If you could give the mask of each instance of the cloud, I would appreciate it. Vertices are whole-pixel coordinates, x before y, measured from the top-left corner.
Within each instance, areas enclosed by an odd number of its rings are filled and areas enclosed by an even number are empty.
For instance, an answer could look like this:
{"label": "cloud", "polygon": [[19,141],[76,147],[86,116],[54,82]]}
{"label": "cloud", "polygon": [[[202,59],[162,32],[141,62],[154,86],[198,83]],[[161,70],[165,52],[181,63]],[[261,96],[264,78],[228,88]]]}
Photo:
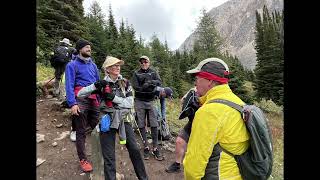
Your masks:
{"label": "cloud", "polygon": [[[174,26],[172,19],[173,13],[164,8],[159,1],[152,1],[140,1],[129,6],[124,7],[120,7],[118,10],[119,16],[123,17],[123,18],[127,19],[129,24],[133,24],[133,26],[137,33],[141,33],[144,39],[149,39],[155,33],[159,39],[161,35],[162,41],[166,37],[167,40],[173,38],[172,34]],[[139,34],[136,35],[139,36]]]}
{"label": "cloud", "polygon": [[[145,41],[149,41],[152,35],[156,34],[159,39],[163,43],[167,40],[168,45],[171,50],[177,49],[190,34],[195,30],[200,14],[200,10],[204,8],[209,11],[214,7],[228,1],[226,0],[154,0],[97,0],[106,16],[108,16],[109,3],[111,6],[115,20],[118,26],[122,18],[130,25],[132,24],[136,32],[136,37],[139,38],[140,34]],[[83,4],[85,11],[86,13],[94,0],[84,0]]]}

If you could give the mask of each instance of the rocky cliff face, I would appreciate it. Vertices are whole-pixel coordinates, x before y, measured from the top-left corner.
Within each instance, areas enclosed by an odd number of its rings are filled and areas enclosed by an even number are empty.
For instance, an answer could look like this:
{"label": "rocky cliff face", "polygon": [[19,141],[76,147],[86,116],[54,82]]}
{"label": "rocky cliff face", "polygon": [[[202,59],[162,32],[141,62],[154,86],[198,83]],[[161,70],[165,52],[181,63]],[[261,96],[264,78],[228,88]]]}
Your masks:
{"label": "rocky cliff face", "polygon": [[[256,64],[256,52],[254,48],[255,43],[254,39],[255,25],[256,21],[255,14],[256,9],[260,12],[265,4],[271,13],[273,10],[282,11],[283,9],[283,0],[231,0],[217,7],[212,9],[208,12],[214,19],[216,23],[216,28],[224,40],[225,42],[225,46],[222,51],[228,50],[232,54],[237,56],[242,64],[247,68],[253,70]],[[196,36],[193,32],[184,42],[179,48],[179,51],[186,50],[191,50]]]}

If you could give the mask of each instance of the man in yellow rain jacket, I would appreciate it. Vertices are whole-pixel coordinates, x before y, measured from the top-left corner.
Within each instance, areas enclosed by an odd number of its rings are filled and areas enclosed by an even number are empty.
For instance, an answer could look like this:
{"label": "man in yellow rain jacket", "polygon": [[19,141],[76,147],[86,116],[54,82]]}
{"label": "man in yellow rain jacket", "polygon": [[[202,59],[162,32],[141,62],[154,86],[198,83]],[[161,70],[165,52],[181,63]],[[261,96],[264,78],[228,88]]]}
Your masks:
{"label": "man in yellow rain jacket", "polygon": [[196,68],[186,72],[196,76],[195,84],[202,106],[196,111],[192,126],[191,133],[187,148],[186,154],[183,162],[184,168],[184,175],[186,180],[208,179],[211,180],[221,180],[225,179],[232,180],[240,180],[242,179],[236,162],[234,158],[222,150],[221,147],[235,155],[239,155],[246,151],[249,145],[249,135],[239,112],[236,110],[226,105],[218,103],[208,103],[208,101],[215,99],[223,99],[228,100],[240,105],[244,105],[244,102],[232,92],[228,84],[228,80],[229,69],[226,63],[220,59],[216,58],[209,58],[200,62]]}

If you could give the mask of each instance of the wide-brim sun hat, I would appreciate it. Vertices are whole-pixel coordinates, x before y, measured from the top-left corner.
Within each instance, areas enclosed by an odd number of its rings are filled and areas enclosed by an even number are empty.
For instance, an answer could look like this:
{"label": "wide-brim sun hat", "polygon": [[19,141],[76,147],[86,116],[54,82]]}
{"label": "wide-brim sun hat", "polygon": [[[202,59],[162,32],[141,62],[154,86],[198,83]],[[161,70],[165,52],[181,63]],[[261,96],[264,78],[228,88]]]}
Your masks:
{"label": "wide-brim sun hat", "polygon": [[63,40],[58,42],[63,43],[64,43],[70,46],[72,46],[72,44],[71,44],[69,39],[67,38],[63,38]]}
{"label": "wide-brim sun hat", "polygon": [[104,69],[110,66],[114,65],[118,63],[121,65],[125,64],[124,63],[124,61],[117,58],[111,56],[107,56],[106,59],[103,64],[102,67]]}

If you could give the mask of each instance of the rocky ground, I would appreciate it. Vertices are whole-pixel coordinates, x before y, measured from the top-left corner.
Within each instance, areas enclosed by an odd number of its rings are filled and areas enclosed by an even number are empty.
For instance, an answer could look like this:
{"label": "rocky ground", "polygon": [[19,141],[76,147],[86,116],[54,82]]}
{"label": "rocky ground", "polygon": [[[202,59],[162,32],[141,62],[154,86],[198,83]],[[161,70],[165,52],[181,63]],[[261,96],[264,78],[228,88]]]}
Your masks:
{"label": "rocky ground", "polygon": [[[67,109],[64,109],[59,106],[59,102],[54,98],[41,98],[37,100],[37,121],[36,125],[37,135],[37,167],[36,172],[37,176],[37,180],[86,180],[90,179],[90,173],[83,173],[80,168],[76,150],[74,142],[70,141],[69,135],[70,133],[71,122],[69,118],[71,112]],[[161,147],[161,151],[165,157],[165,161],[158,161],[153,158],[144,161],[147,171],[150,180],[164,179],[169,180],[183,179],[183,172],[170,174],[165,172],[165,168],[171,164],[174,160],[174,143],[165,141]],[[126,147],[116,143],[117,172],[124,175],[124,179],[130,180],[133,179],[137,179],[134,172]],[[88,131],[86,143],[86,150],[90,160],[95,154],[92,154],[91,145],[90,131]],[[141,152],[143,152],[139,136],[136,136]]]}

